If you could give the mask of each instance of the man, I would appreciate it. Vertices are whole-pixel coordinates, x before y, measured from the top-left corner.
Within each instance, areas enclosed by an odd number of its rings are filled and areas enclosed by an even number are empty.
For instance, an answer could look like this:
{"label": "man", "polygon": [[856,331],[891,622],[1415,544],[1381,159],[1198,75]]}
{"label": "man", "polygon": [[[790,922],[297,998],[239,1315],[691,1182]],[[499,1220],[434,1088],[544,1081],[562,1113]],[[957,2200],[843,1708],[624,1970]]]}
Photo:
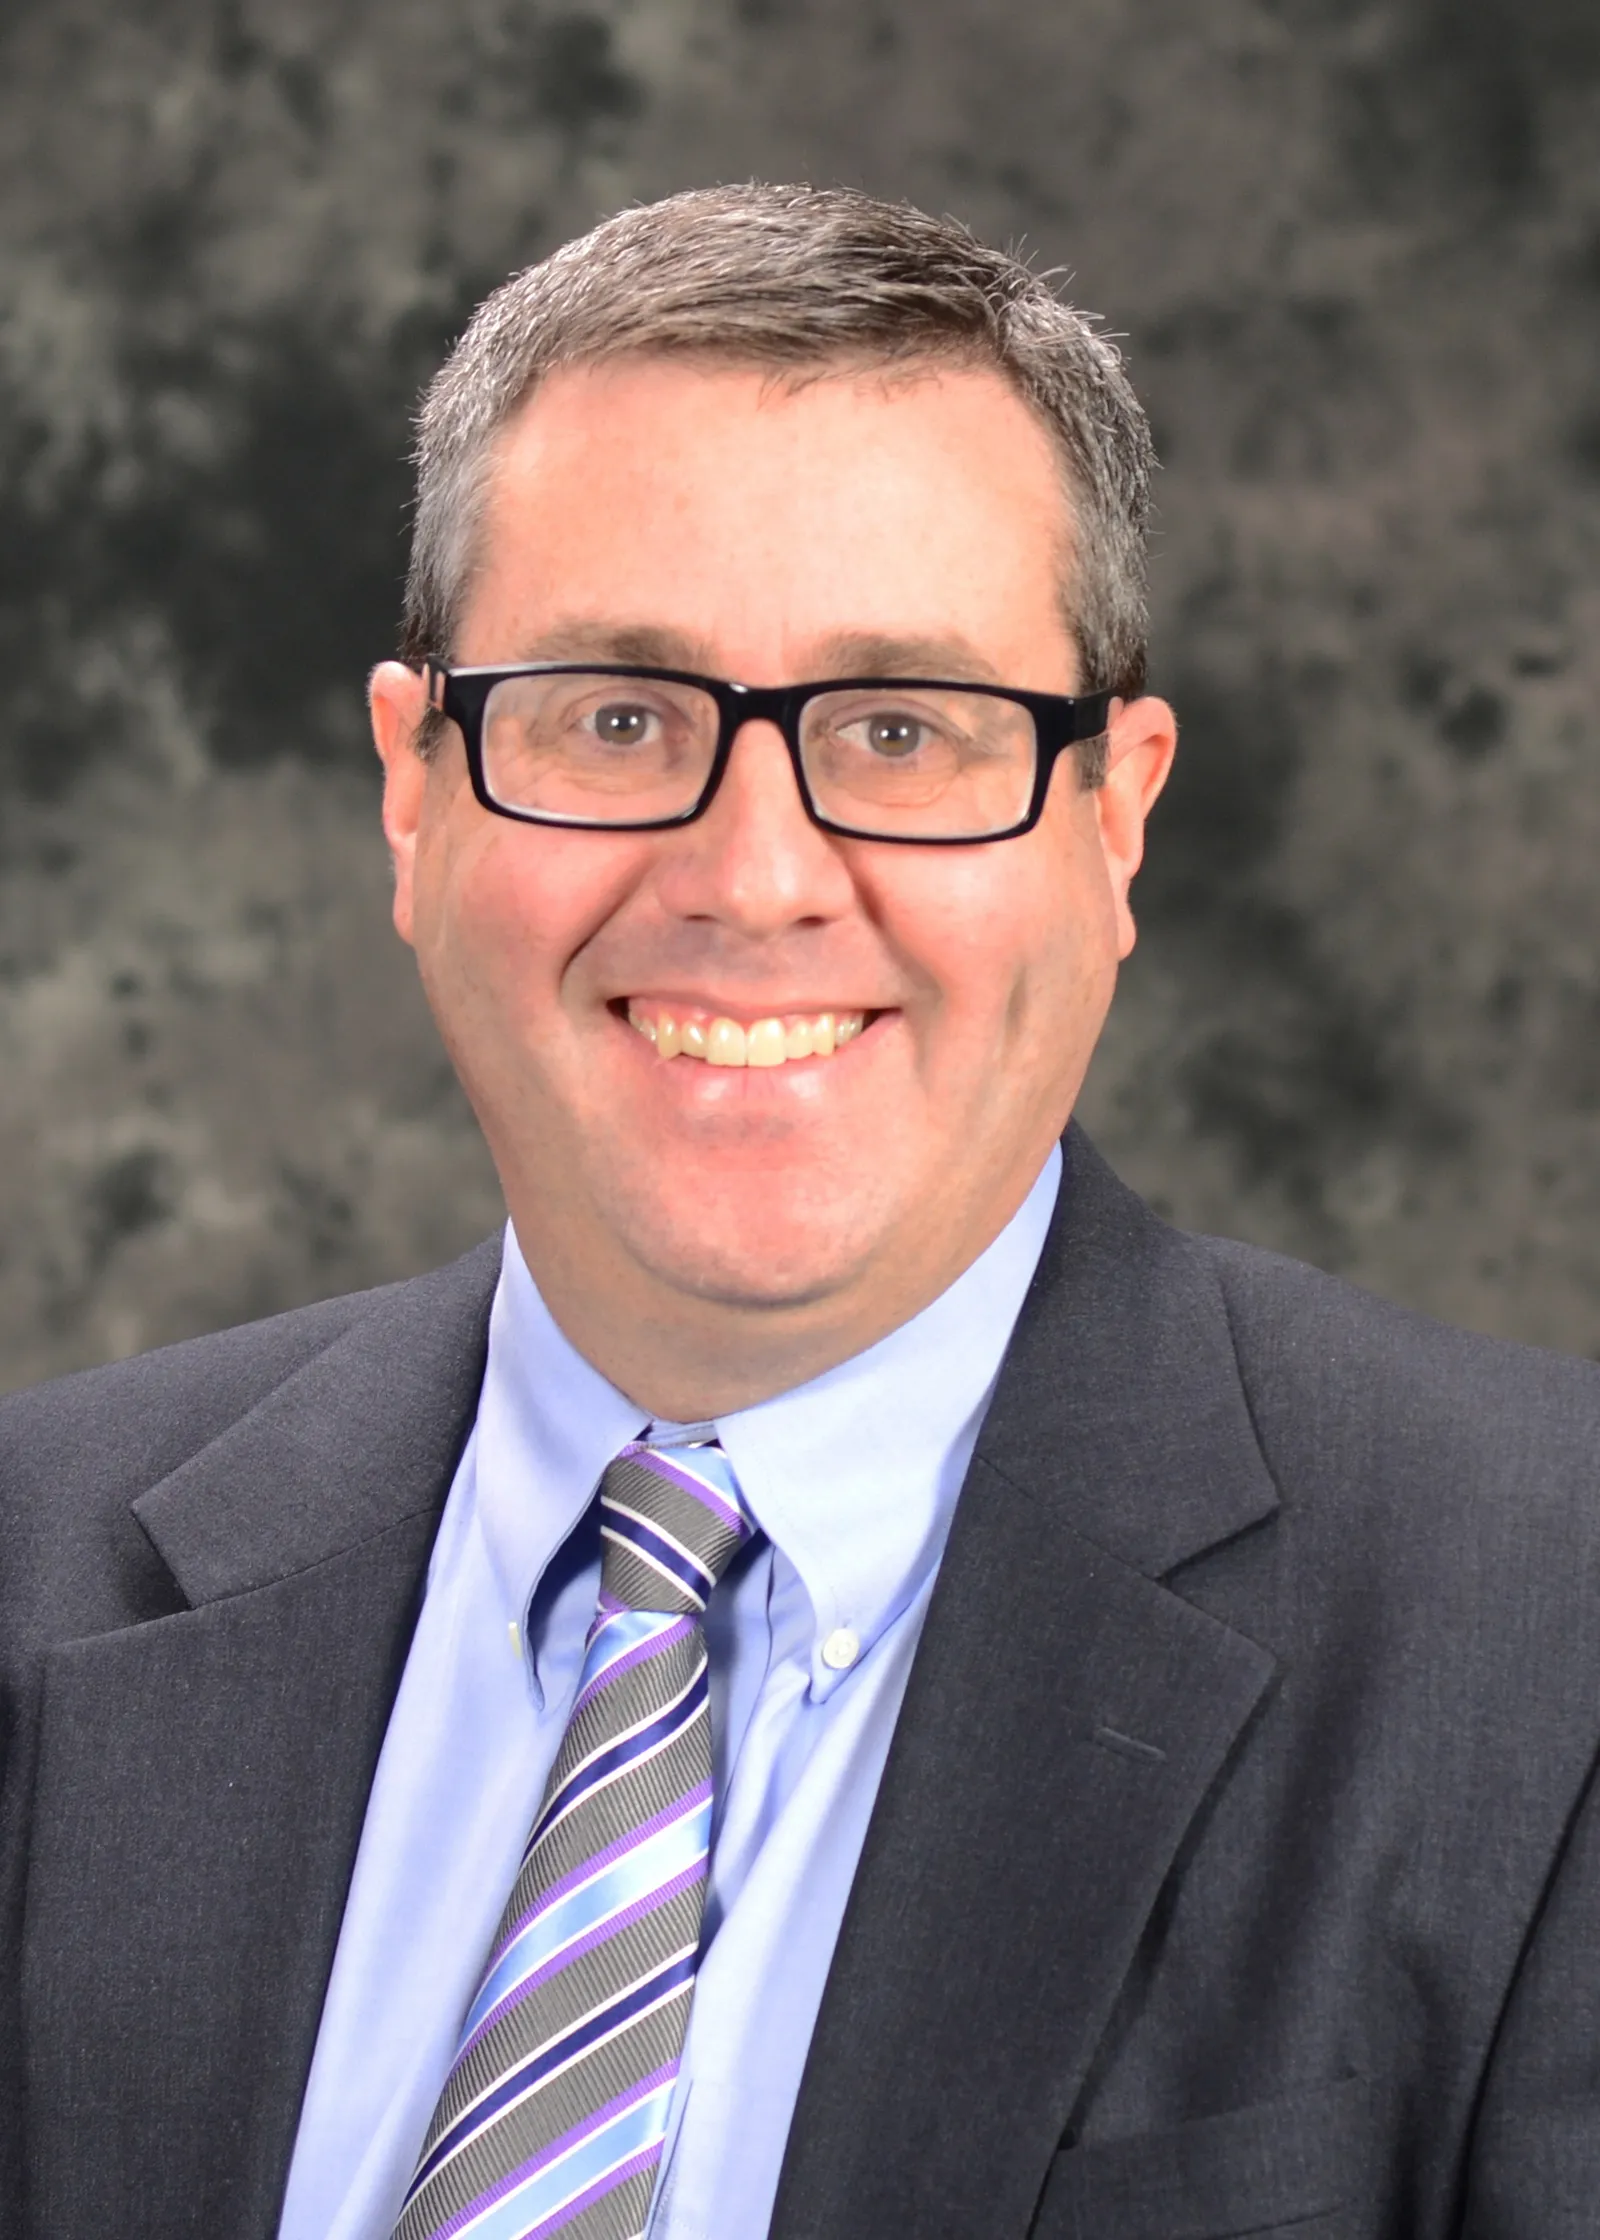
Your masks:
{"label": "man", "polygon": [[844,193],[742,187],[632,210],[505,286],[481,310],[426,400],[405,655],[371,680],[398,920],[499,1165],[511,1220],[498,1255],[21,1396],[0,1411],[6,1680],[4,2137],[7,2232],[593,2240],[926,2236],[1550,2240],[1595,2231],[1600,2155],[1600,1833],[1589,1793],[1600,1729],[1600,1381],[1593,1370],[1435,1328],[1269,1255],[1168,1231],[1066,1126],[1133,930],[1127,898],[1175,726],[1142,685],[1146,428],[1111,347],[1024,269],[952,227]]}

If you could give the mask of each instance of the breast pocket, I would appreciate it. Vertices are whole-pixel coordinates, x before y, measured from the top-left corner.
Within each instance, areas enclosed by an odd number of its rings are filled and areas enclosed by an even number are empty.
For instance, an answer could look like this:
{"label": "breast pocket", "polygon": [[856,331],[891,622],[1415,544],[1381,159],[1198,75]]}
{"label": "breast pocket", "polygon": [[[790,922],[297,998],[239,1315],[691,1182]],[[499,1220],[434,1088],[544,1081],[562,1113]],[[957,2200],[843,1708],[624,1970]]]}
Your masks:
{"label": "breast pocket", "polygon": [[1274,2240],[1358,2240],[1371,2224],[1362,2214],[1370,2131],[1368,2087],[1354,2076],[1337,2084],[1161,2131],[1080,2145],[1057,2154],[1033,2231],[1033,2240]]}

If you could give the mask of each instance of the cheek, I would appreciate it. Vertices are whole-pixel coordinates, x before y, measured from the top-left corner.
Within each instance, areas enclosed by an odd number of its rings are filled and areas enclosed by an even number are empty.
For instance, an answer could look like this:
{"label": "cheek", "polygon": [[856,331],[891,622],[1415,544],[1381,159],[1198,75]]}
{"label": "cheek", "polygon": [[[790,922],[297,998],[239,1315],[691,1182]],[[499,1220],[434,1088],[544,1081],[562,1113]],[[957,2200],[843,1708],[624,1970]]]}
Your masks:
{"label": "cheek", "polygon": [[458,812],[419,853],[416,888],[417,945],[426,980],[441,998],[494,1011],[506,1020],[556,1003],[567,968],[618,908],[627,885],[627,867],[614,860],[615,852],[591,835],[568,835],[522,827],[486,815],[473,804],[471,816]]}
{"label": "cheek", "polygon": [[505,852],[492,838],[470,828],[443,832],[434,845],[419,852],[415,900],[417,949],[423,976],[443,1026],[460,1028],[475,1011],[504,1001],[504,989],[528,979],[528,967],[538,946],[539,925]]}
{"label": "cheek", "polygon": [[1114,972],[1117,930],[1114,904],[1098,847],[1075,818],[987,851],[922,856],[882,881],[879,920],[924,995],[928,1011],[967,1044],[988,1043],[990,1056],[1055,1031],[1063,1016],[1094,1005]]}

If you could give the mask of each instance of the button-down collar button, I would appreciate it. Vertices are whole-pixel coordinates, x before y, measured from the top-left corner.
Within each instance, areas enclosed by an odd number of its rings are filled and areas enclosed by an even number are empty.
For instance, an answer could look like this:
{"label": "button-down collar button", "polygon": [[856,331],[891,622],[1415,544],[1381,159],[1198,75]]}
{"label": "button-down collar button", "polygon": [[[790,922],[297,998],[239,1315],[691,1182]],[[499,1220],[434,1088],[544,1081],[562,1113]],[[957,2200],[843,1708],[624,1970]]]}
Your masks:
{"label": "button-down collar button", "polygon": [[831,1670],[844,1671],[853,1666],[859,1656],[861,1645],[857,1634],[848,1627],[840,1627],[832,1631],[823,1643],[821,1653],[824,1664]]}

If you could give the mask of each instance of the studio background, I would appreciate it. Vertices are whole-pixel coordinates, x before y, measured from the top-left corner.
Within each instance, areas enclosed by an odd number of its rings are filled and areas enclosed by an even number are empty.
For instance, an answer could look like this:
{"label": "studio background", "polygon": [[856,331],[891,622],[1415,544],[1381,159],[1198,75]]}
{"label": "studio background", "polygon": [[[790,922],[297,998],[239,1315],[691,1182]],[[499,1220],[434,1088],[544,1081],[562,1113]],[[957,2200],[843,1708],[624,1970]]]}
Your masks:
{"label": "studio background", "polygon": [[807,177],[909,198],[1074,271],[1070,293],[1120,332],[1161,446],[1154,678],[1184,719],[1182,756],[1137,893],[1143,929],[1084,1108],[1120,1170],[1176,1219],[1286,1248],[1431,1312],[1576,1351],[1600,1353],[1600,14],[1588,0],[983,0],[631,0],[563,8],[520,0],[10,1],[0,43],[0,1385],[11,1385],[436,1263],[498,1222],[496,1184],[391,929],[362,679],[394,647],[413,396],[481,292],[623,202],[718,179]]}

